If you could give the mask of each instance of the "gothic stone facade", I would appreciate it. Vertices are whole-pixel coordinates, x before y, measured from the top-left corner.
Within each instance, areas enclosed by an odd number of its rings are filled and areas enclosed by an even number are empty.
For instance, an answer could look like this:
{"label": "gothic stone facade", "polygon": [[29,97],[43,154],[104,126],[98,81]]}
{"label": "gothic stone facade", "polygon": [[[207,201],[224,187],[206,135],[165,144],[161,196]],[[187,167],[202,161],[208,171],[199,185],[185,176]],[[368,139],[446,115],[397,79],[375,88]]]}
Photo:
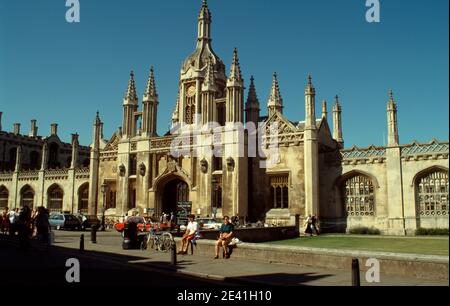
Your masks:
{"label": "gothic stone facade", "polygon": [[[322,228],[331,231],[342,231],[359,226],[377,227],[385,234],[403,235],[413,233],[418,227],[437,228],[448,228],[448,142],[413,143],[401,146],[398,137],[397,106],[391,91],[387,103],[388,145],[384,147],[352,148],[344,149],[341,115],[341,103],[336,96],[332,111],[332,130],[329,122],[326,102],[322,101],[322,115],[316,118],[316,91],[310,76],[305,89],[305,117],[303,121],[291,122],[283,113],[283,100],[275,73],[267,106],[267,116],[261,116],[253,77],[251,78],[246,102],[244,104],[244,83],[236,49],[228,76],[224,63],[213,51],[211,43],[211,14],[204,0],[198,18],[198,33],[196,50],[185,60],[181,68],[178,97],[172,117],[172,130],[164,136],[158,136],[156,131],[159,102],[153,68],[146,86],[140,111],[133,72],[123,102],[123,126],[108,140],[103,139],[103,125],[97,113],[94,123],[93,141],[90,148],[89,170],[71,165],[68,169],[49,170],[44,157],[41,169],[33,174],[17,165],[14,172],[0,174],[0,206],[16,207],[22,204],[16,193],[30,176],[34,179],[34,192],[39,199],[33,202],[50,206],[48,186],[57,183],[64,192],[63,208],[72,212],[84,208],[91,214],[100,214],[105,207],[107,214],[118,217],[137,211],[142,214],[159,214],[174,212],[178,202],[191,201],[194,214],[205,216],[237,215],[250,221],[264,220],[268,223],[280,225],[293,224],[297,214],[302,219],[311,213],[319,216]],[[81,148],[72,145],[72,154],[76,154]],[[80,189],[82,185],[85,200],[81,201]],[[55,171],[62,174],[58,177],[50,178]],[[107,186],[105,192],[101,192],[101,185]],[[259,124],[260,129],[251,129]],[[274,134],[277,142],[273,146]]]}

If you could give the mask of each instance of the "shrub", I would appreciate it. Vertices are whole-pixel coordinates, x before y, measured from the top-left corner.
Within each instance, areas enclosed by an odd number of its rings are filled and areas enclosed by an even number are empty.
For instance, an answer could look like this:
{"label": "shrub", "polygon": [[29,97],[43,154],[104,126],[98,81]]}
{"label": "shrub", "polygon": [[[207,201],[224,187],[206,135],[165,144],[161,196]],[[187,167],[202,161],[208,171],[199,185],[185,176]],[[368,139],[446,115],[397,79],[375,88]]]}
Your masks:
{"label": "shrub", "polygon": [[447,228],[419,228],[415,230],[415,235],[419,236],[424,235],[433,235],[435,236],[440,235],[445,236],[449,236],[449,229]]}
{"label": "shrub", "polygon": [[368,235],[379,235],[381,234],[380,230],[373,227],[369,228],[370,227],[354,227],[349,229],[349,233],[351,234]]}

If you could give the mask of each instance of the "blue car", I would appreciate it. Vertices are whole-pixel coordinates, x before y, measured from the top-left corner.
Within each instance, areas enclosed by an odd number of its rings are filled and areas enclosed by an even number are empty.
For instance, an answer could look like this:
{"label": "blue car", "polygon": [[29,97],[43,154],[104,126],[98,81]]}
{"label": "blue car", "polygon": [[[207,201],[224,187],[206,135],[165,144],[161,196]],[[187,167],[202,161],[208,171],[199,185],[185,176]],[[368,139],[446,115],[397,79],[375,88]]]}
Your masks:
{"label": "blue car", "polygon": [[64,229],[78,230],[82,229],[82,227],[81,223],[77,217],[71,214],[54,213],[49,216],[49,219],[50,227],[57,230]]}

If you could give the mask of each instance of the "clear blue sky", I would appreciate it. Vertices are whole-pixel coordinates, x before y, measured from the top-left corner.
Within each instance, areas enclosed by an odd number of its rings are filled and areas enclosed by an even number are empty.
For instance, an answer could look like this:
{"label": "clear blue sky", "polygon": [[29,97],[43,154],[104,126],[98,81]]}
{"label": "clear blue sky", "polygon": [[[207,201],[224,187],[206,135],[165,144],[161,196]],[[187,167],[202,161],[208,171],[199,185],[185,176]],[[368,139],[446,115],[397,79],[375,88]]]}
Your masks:
{"label": "clear blue sky", "polygon": [[[317,93],[316,113],[320,116],[320,101],[325,98],[329,103],[329,113],[335,94],[340,95],[343,109],[343,125],[346,148],[352,145],[365,146],[372,144],[381,145],[386,134],[386,106],[388,89],[392,88],[398,104],[400,140],[404,144],[413,140],[428,141],[433,137],[449,140],[449,35],[448,0],[381,0],[381,24],[370,24],[365,21],[365,0],[318,0],[310,1],[288,0],[210,0],[209,5],[213,15],[213,48],[229,68],[234,47],[238,47],[242,70],[247,84],[251,74],[255,76],[257,92],[265,114],[273,71],[277,70],[287,117],[295,122],[304,118],[304,88],[308,73],[312,74]],[[3,113],[3,129],[11,130],[13,122],[22,122],[22,132],[28,132],[30,119],[38,119],[39,134],[48,134],[50,122],[59,122],[59,135],[68,142],[70,133],[79,132],[82,144],[90,144],[95,113],[98,109],[105,124],[105,137],[109,138],[121,124],[123,98],[131,68],[135,71],[140,101],[147,80],[149,67],[154,64],[160,101],[158,130],[161,135],[167,130],[175,103],[181,62],[194,50],[200,0],[151,1],[147,0],[81,0],[81,23],[71,25],[65,21],[65,0],[0,0],[0,109]]]}

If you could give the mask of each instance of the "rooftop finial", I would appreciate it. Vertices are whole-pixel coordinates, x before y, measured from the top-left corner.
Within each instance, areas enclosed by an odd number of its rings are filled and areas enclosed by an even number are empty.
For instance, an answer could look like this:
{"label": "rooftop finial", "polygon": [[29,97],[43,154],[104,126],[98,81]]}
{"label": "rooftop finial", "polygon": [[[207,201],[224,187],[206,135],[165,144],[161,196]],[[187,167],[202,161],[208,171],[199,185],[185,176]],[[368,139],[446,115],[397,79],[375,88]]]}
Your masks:
{"label": "rooftop finial", "polygon": [[308,85],[312,86],[312,77],[310,73],[308,76]]}
{"label": "rooftop finial", "polygon": [[276,72],[273,73],[273,78],[271,92],[270,97],[269,95],[268,107],[278,111],[281,112],[283,107],[283,103],[281,95],[278,81],[278,77]]}
{"label": "rooftop finial", "polygon": [[253,104],[259,104],[254,83],[254,79],[253,74],[250,79],[250,85],[248,94],[247,103],[248,105]]}
{"label": "rooftop finial", "polygon": [[238,53],[237,48],[234,48],[233,55],[232,66],[231,64],[230,78],[228,79],[235,81],[240,81],[242,80],[242,76],[240,66],[238,57]]}
{"label": "rooftop finial", "polygon": [[151,97],[157,97],[156,83],[155,80],[154,73],[154,69],[152,65],[150,68],[150,70],[149,77],[146,89],[144,95],[144,99],[147,99]]}
{"label": "rooftop finial", "polygon": [[138,98],[137,98],[135,82],[134,77],[134,72],[135,71],[131,70],[130,75],[130,79],[128,85],[127,91],[125,97],[125,99],[133,102],[136,102]]}
{"label": "rooftop finial", "polygon": [[389,91],[389,101],[394,101],[393,95],[393,91],[391,88]]}

